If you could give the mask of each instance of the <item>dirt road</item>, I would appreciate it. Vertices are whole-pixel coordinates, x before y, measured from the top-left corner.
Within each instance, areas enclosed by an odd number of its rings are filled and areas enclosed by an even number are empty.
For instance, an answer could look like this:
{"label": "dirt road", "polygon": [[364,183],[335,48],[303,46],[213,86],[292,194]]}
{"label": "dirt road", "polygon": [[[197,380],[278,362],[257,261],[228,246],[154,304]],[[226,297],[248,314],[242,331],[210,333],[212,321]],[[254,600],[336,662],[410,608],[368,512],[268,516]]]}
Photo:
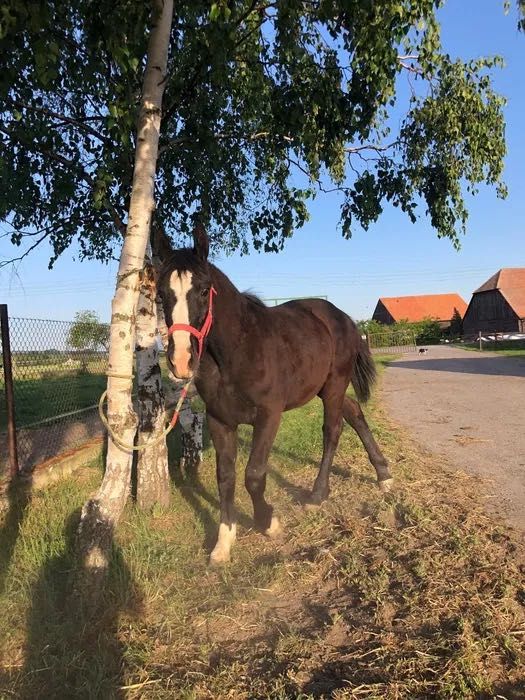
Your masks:
{"label": "dirt road", "polygon": [[503,516],[509,523],[525,532],[525,357],[512,358],[486,352],[482,354],[449,347],[431,346],[426,354],[408,353],[387,368],[383,388],[385,403],[393,418],[408,429],[421,445],[435,453],[442,454],[449,465],[480,476],[487,480],[487,502],[490,509]]}

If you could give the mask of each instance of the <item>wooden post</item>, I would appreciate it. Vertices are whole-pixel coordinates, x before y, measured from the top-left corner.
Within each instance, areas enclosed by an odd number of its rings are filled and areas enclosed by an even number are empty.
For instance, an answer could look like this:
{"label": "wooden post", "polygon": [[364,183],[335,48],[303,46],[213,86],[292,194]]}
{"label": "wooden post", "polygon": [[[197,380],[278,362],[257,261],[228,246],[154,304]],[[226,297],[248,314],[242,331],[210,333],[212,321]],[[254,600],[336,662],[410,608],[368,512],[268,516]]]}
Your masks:
{"label": "wooden post", "polygon": [[482,351],[482,335],[481,331],[478,332],[479,350]]}
{"label": "wooden post", "polygon": [[17,444],[16,429],[15,410],[14,389],[12,371],[12,360],[10,344],[8,313],[8,308],[6,304],[0,304],[0,318],[2,345],[2,355],[5,386],[5,393],[7,420],[7,438],[10,469],[10,475],[13,480],[18,474],[19,470]]}

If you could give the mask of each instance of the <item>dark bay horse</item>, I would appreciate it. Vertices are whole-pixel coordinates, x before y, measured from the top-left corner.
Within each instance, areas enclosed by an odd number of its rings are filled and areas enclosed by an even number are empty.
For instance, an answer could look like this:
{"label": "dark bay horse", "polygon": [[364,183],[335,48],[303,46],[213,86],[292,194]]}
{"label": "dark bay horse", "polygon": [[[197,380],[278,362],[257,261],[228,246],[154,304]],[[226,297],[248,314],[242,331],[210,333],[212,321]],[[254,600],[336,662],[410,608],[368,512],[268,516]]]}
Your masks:
{"label": "dark bay horse", "polygon": [[354,323],[347,315],[329,302],[317,299],[297,300],[269,308],[254,296],[239,292],[228,278],[208,260],[208,237],[201,225],[194,230],[194,248],[173,251],[167,238],[162,234],[156,244],[165,262],[159,276],[159,289],[170,334],[167,359],[171,372],[180,379],[194,378],[197,390],[205,403],[209,429],[216,452],[217,475],[220,503],[220,523],[218,541],[211,555],[211,564],[228,562],[236,531],[234,500],[237,447],[237,429],[240,424],[253,425],[253,440],[245,475],[245,484],[253,503],[255,525],[272,538],[280,532],[280,524],[265,496],[267,462],[283,412],[303,405],[316,396],[321,398],[324,407],[323,452],[320,468],[311,493],[310,504],[319,505],[329,495],[329,473],[342,429],[343,418],[356,430],[376,471],[379,487],[388,491],[392,482],[387,462],[374,439],[358,403],[345,394],[351,382],[359,401],[368,400],[375,375],[373,360]]}

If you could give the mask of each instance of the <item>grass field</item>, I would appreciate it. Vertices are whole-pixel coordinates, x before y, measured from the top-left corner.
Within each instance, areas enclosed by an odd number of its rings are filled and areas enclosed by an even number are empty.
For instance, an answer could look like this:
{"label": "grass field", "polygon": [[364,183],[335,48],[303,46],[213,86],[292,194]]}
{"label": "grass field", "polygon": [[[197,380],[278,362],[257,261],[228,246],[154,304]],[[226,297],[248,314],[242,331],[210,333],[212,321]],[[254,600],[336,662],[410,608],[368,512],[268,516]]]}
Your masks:
{"label": "grass field", "polygon": [[172,506],[146,515],[129,505],[117,534],[109,578],[97,611],[88,611],[70,588],[74,533],[81,504],[100,482],[101,466],[94,464],[56,486],[38,493],[13,495],[0,532],[0,698],[158,698],[207,699],[410,698],[525,698],[525,589],[523,552],[517,538],[483,512],[478,481],[466,475],[444,472],[440,459],[423,453],[387,419],[375,400],[367,412],[375,433],[390,460],[398,483],[395,492],[384,499],[375,487],[372,468],[351,429],[345,428],[335,462],[330,501],[319,512],[304,512],[300,504],[305,490],[312,485],[321,451],[321,410],[318,401],[285,415],[270,461],[268,490],[286,529],[282,543],[271,542],[252,530],[251,510],[241,481],[250,431],[243,431],[237,494],[240,530],[231,565],[219,571],[207,569],[207,556],[216,535],[218,516],[213,453],[208,450],[198,476],[184,476],[174,467]]}
{"label": "grass field", "polygon": [[[18,373],[14,372],[15,381],[14,386],[17,426],[22,427],[44,419],[84,408],[96,404],[100,395],[105,388],[107,380],[103,363],[99,360],[87,364],[84,372],[61,365],[36,365],[20,369]],[[6,414],[3,400],[0,406],[0,431],[5,430],[6,424]]]}

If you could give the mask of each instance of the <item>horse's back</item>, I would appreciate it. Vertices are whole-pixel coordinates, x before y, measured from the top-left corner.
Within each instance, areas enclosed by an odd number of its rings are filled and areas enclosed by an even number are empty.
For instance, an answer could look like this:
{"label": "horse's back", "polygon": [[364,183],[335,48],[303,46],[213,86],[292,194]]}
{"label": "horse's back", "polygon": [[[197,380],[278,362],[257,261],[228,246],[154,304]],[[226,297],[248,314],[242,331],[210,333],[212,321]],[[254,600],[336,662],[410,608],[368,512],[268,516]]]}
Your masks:
{"label": "horse's back", "polygon": [[273,308],[278,309],[284,309],[301,314],[306,311],[313,315],[327,327],[332,335],[342,335],[345,343],[348,342],[348,335],[354,336],[358,336],[357,329],[353,320],[343,311],[327,300],[316,298],[307,298],[303,299],[292,300]]}

